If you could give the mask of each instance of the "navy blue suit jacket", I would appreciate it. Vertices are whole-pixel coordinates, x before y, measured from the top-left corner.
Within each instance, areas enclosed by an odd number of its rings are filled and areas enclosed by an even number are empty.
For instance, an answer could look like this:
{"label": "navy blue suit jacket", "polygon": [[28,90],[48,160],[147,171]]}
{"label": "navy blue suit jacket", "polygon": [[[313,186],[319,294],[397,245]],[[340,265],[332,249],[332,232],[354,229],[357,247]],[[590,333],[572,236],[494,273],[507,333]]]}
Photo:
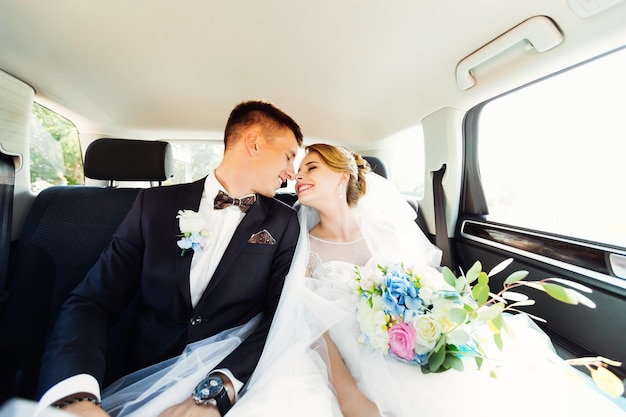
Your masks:
{"label": "navy blue suit jacket", "polygon": [[[107,331],[134,298],[138,296],[124,371],[129,372],[181,354],[186,345],[247,322],[260,312],[265,314],[255,332],[217,366],[230,369],[236,378],[244,382],[248,380],[260,357],[294,252],[299,232],[296,211],[277,200],[259,196],[236,230],[209,284],[195,308],[190,304],[189,275],[192,256],[182,256],[177,243],[180,233],[177,214],[180,209],[198,211],[205,179],[189,184],[152,188],[140,191],[132,208],[113,236],[111,243],[62,307],[44,354],[39,385],[39,395],[61,380],[80,373],[92,374],[103,386],[106,364]],[[277,240],[275,245],[247,243],[251,235],[265,229]]]}

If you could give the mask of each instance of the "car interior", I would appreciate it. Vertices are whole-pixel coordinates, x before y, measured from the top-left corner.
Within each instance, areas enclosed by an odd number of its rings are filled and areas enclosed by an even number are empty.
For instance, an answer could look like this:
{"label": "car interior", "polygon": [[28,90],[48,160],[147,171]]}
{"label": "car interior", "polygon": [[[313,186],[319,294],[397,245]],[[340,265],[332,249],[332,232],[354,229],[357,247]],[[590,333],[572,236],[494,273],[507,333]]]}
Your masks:
{"label": "car interior", "polygon": [[[375,173],[394,182],[416,213],[416,221],[424,234],[444,252],[442,264],[457,272],[467,271],[478,259],[486,270],[512,257],[511,270],[527,270],[532,277],[555,276],[591,287],[596,309],[566,305],[529,289],[537,304],[524,310],[546,320],[538,324],[549,336],[562,357],[603,356],[622,363],[610,370],[626,382],[626,217],[623,213],[624,154],[626,146],[622,121],[626,105],[626,4],[623,0],[430,1],[322,0],[313,2],[255,1],[224,2],[147,0],[94,2],[71,0],[36,2],[0,0],[0,289],[0,402],[14,397],[34,399],[44,343],[63,301],[95,262],[142,188],[168,186],[200,179],[214,169],[223,152],[223,130],[228,114],[235,104],[250,99],[269,100],[295,118],[304,132],[304,145],[321,142],[342,145],[362,155]],[[129,305],[125,316],[111,329],[110,363],[119,363],[134,306]],[[287,181],[275,197],[298,209],[293,181]]]}

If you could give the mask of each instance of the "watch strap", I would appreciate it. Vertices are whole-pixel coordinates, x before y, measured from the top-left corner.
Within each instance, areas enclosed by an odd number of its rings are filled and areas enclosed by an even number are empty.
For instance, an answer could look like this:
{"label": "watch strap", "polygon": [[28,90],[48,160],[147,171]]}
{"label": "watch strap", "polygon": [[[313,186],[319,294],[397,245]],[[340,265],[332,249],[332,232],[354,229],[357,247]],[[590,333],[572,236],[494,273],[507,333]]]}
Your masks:
{"label": "watch strap", "polygon": [[216,405],[221,416],[223,416],[229,411],[232,406],[228,394],[226,387],[223,387],[219,394],[214,398]]}

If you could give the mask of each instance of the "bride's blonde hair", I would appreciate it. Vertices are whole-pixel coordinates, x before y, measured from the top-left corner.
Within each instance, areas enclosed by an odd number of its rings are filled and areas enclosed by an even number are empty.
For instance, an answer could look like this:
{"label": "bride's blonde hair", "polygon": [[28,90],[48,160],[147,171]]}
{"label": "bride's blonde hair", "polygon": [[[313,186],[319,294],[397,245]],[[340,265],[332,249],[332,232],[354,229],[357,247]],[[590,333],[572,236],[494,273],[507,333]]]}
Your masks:
{"label": "bride's blonde hair", "polygon": [[[345,194],[348,205],[351,207],[355,206],[360,198],[366,193],[366,185],[365,174],[370,170],[368,164],[360,155],[345,148],[341,149],[332,145],[319,143],[310,145],[304,149],[308,152],[314,152],[318,154],[325,165],[335,172],[345,172],[350,175]],[[356,174],[355,176],[353,163],[356,163]],[[352,155],[353,162],[348,158],[348,154]]]}

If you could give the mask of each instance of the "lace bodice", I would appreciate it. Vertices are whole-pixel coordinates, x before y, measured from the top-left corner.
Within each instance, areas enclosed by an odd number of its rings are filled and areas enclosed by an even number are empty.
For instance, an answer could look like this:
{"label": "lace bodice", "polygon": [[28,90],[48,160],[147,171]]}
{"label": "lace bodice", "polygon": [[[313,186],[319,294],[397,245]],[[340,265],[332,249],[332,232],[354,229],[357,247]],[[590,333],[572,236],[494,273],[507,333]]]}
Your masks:
{"label": "lace bodice", "polygon": [[370,257],[370,252],[364,239],[360,238],[351,242],[336,242],[328,241],[309,235],[310,250],[307,265],[307,276],[323,280],[331,280],[337,283],[350,284],[354,281],[354,265],[365,265]]}

